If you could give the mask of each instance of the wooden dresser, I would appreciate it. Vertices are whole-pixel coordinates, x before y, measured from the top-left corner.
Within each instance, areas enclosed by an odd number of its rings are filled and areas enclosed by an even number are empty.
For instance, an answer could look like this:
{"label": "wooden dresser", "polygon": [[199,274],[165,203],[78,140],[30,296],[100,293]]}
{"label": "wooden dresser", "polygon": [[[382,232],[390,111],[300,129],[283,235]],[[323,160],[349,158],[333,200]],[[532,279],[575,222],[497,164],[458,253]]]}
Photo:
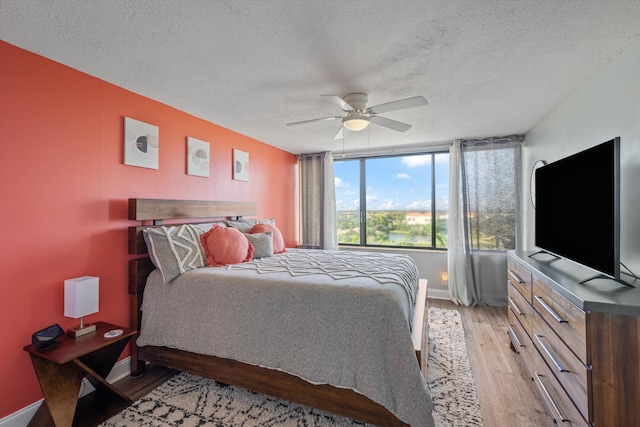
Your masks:
{"label": "wooden dresser", "polygon": [[508,331],[513,349],[519,354],[551,416],[562,426],[640,426],[640,280],[635,282],[635,289],[625,287],[611,280],[599,279],[583,284],[578,282],[594,274],[589,269],[544,253],[530,256],[534,252],[510,251],[508,255],[508,283],[509,324]]}

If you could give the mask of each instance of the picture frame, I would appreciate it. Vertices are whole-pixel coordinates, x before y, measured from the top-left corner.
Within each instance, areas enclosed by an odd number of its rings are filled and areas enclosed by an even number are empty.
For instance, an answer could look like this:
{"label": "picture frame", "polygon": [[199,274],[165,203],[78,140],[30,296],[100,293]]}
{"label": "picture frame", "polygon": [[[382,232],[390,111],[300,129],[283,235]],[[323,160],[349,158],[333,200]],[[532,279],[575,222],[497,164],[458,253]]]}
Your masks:
{"label": "picture frame", "polygon": [[157,126],[140,121],[125,116],[124,121],[124,165],[134,166],[158,170],[159,144],[159,129]]}
{"label": "picture frame", "polygon": [[246,152],[237,149],[233,149],[233,179],[240,181],[249,181],[249,154]]}
{"label": "picture frame", "polygon": [[187,137],[187,174],[192,176],[209,177],[210,175],[210,143],[191,137]]}

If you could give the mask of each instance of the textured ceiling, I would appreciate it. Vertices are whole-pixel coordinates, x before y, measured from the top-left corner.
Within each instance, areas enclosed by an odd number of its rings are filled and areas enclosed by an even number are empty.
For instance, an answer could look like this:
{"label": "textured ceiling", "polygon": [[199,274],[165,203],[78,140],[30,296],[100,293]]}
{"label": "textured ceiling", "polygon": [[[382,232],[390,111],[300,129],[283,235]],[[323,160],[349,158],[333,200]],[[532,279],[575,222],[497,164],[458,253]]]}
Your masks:
{"label": "textured ceiling", "polygon": [[[293,153],[436,144],[454,139],[524,133],[577,88],[640,38],[640,1],[616,0],[481,0],[410,1],[396,0],[257,0],[253,1],[189,0],[81,0],[0,0],[0,39],[253,138]],[[343,114],[319,94],[345,95],[352,92],[368,93],[370,106],[422,94],[430,105],[381,115],[414,126],[404,134],[373,125],[363,132],[349,133],[344,141],[332,141],[341,122],[326,121],[293,127],[285,126],[289,122]]]}

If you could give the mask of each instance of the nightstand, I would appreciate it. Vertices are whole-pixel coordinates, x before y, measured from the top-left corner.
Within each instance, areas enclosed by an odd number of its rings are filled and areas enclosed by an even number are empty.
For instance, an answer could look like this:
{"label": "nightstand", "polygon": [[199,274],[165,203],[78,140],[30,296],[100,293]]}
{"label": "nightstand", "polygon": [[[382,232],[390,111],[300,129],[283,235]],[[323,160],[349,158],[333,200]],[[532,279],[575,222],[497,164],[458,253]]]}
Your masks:
{"label": "nightstand", "polygon": [[[49,350],[39,351],[32,345],[23,347],[29,354],[39,381],[45,399],[28,426],[38,426],[51,425],[57,427],[70,427],[81,418],[88,416],[112,415],[127,407],[133,401],[105,380],[130,338],[136,334],[135,330],[97,321],[95,332],[76,338],[72,338],[65,335],[58,338],[60,344]],[[84,377],[96,388],[95,392],[78,401],[81,383]],[[104,333],[115,329],[122,329],[123,333],[117,337],[105,338]],[[84,408],[84,400],[100,401],[99,407]],[[99,395],[98,399],[90,395]]]}

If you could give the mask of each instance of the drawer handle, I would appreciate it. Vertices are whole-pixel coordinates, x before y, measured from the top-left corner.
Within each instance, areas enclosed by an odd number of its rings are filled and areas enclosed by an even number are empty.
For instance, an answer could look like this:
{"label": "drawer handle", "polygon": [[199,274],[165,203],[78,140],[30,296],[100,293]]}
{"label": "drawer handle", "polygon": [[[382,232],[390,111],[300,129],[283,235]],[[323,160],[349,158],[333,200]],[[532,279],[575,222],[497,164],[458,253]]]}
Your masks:
{"label": "drawer handle", "polygon": [[526,314],[522,311],[511,297],[508,297],[508,300],[512,305],[516,311],[518,315],[522,316]]}
{"label": "drawer handle", "polygon": [[517,283],[521,284],[525,284],[525,282],[518,277],[512,270],[507,270],[509,276],[514,279]]}
{"label": "drawer handle", "polygon": [[536,376],[544,394],[546,399],[549,403],[557,416],[556,420],[560,419],[560,422],[566,422],[571,421],[564,417],[556,404],[547,389],[542,380],[542,376],[537,373],[535,373]]}
{"label": "drawer handle", "polygon": [[513,337],[514,341],[515,340],[518,347],[525,347],[521,342],[517,336],[515,332],[509,324],[508,329],[508,334]]}
{"label": "drawer handle", "polygon": [[561,317],[544,301],[542,297],[538,296],[534,296],[534,297],[542,306],[557,322],[562,323],[568,323],[567,320],[566,320]]}
{"label": "drawer handle", "polygon": [[542,341],[543,336],[537,334],[533,334],[543,350],[547,355],[554,365],[559,372],[568,372],[570,371],[566,369],[561,366],[553,355],[547,347]]}

